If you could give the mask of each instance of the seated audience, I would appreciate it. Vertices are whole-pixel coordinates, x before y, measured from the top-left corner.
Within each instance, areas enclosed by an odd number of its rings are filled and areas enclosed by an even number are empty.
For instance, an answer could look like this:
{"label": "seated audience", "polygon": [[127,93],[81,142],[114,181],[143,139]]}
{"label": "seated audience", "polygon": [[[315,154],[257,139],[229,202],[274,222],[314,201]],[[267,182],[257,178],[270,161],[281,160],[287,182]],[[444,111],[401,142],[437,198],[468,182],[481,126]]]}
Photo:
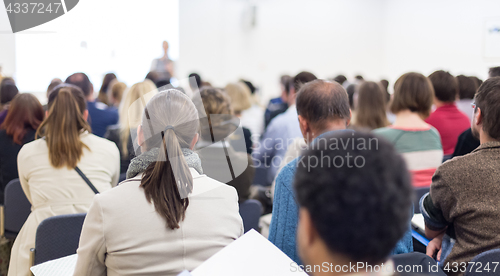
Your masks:
{"label": "seated audience", "polygon": [[4,191],[7,184],[12,180],[18,178],[17,156],[23,145],[32,141],[35,139],[36,130],[44,118],[44,111],[39,101],[34,95],[25,93],[16,95],[10,104],[9,112],[5,120],[0,126],[0,204],[4,203]]}
{"label": "seated audience", "polygon": [[250,91],[246,85],[241,82],[237,83],[231,83],[227,84],[224,90],[229,97],[231,107],[235,116],[238,117],[243,130],[244,139],[246,146],[246,152],[251,155],[252,151],[252,142],[251,137],[253,132],[247,127],[248,121],[243,121],[242,116],[242,111],[247,110],[251,107],[251,96]]}
{"label": "seated audience", "polygon": [[412,177],[412,183],[414,187],[429,187],[430,185],[432,176],[437,168],[442,163],[443,153],[440,137],[436,129],[425,122],[424,120],[429,114],[432,106],[434,94],[433,87],[429,79],[418,73],[406,73],[396,81],[394,90],[393,99],[391,106],[391,112],[396,115],[395,121],[391,126],[375,130],[375,133],[387,139],[394,144],[396,150],[402,154],[411,173]]}
{"label": "seated audience", "polygon": [[183,93],[172,89],[157,94],[147,103],[138,132],[138,142],[143,152],[140,156],[133,159],[127,173],[127,179],[114,189],[95,196],[94,201],[86,217],[81,236],[76,267],[74,275],[177,275],[184,270],[192,270],[243,234],[243,224],[238,211],[237,194],[234,188],[219,182],[204,175],[199,157],[192,150],[197,141],[199,125],[198,112],[192,101]]}
{"label": "seated audience", "polygon": [[9,104],[13,99],[19,92],[19,91],[13,80],[9,78],[4,78],[1,83],[0,86],[0,124],[2,124],[6,117],[8,113],[9,108]]}
{"label": "seated audience", "polygon": [[109,104],[109,99],[107,94],[108,88],[109,88],[112,81],[117,79],[116,75],[113,73],[107,73],[104,77],[100,90],[99,89],[97,100],[102,103],[107,104],[105,105],[111,106],[110,102]]}
{"label": "seated audience", "polygon": [[[469,154],[451,159],[440,166],[433,177],[430,192],[421,199],[420,205],[425,221],[425,235],[432,240],[427,247],[427,252],[430,257],[438,252],[437,257],[442,263],[445,271],[448,275],[464,275],[463,263],[467,264],[477,255],[483,252],[500,247],[500,226],[498,222],[500,218],[500,187],[497,182],[500,177],[500,127],[498,123],[500,116],[500,77],[494,77],[485,81],[478,90],[475,96],[474,118],[472,124],[472,132],[480,141],[480,146]],[[445,233],[456,241],[450,253],[445,257],[440,255],[442,240]]]}
{"label": "seated audience", "polygon": [[117,184],[119,175],[119,152],[114,144],[90,133],[90,128],[86,120],[88,115],[84,93],[78,87],[66,84],[60,84],[50,93],[48,101],[48,114],[37,130],[37,137],[43,137],[23,146],[18,155],[18,164],[19,178],[23,189],[32,206],[32,211],[17,237],[13,245],[8,275],[31,275],[30,268],[30,249],[35,247],[35,236],[38,225],[45,219],[57,215],[80,213],[87,213],[95,193],[79,172],[83,173],[98,191],[102,192],[109,189]]}
{"label": "seated audience", "polygon": [[134,149],[134,144],[137,145],[137,141],[132,141],[132,133],[137,133],[137,127],[141,122],[143,109],[137,109],[142,106],[137,104],[137,100],[143,98],[150,99],[157,92],[156,87],[152,81],[145,79],[144,81],[133,85],[126,93],[121,107],[120,108],[119,124],[109,126],[104,136],[107,139],[115,143],[119,150],[120,154],[120,174],[125,174],[129,166],[131,159],[140,154],[140,151]]}
{"label": "seated audience", "polygon": [[124,93],[127,88],[127,86],[125,83],[114,80],[109,84],[109,88],[107,93],[108,101],[109,106],[113,108],[118,109],[119,107]]}
{"label": "seated audience", "polygon": [[[231,101],[228,96],[220,90],[215,88],[203,88],[200,92],[201,102],[195,98],[195,103],[198,108],[205,111],[207,116],[208,124],[202,124],[201,129],[201,138],[197,145],[197,152],[199,153],[204,173],[209,177],[234,187],[238,193],[239,201],[242,202],[248,199],[250,195],[250,187],[255,174],[255,170],[250,155],[242,151],[244,147],[242,137],[235,137],[236,140],[231,143],[226,142],[232,138],[229,135],[239,126],[228,124],[233,116]],[[226,158],[229,157],[229,162]]]}
{"label": "seated audience", "polygon": [[242,80],[250,90],[250,101],[251,105],[249,108],[242,111],[240,119],[243,126],[247,127],[250,131],[253,137],[252,141],[253,140],[258,141],[264,130],[264,109],[261,107],[259,98],[257,93],[257,89],[252,83],[248,81]]}
{"label": "seated audience", "polygon": [[87,107],[89,115],[89,121],[93,134],[94,134],[102,138],[105,133],[108,126],[116,124],[118,121],[118,113],[116,109],[109,109],[107,105],[100,102],[95,101],[94,97],[94,93],[93,86],[89,79],[87,75],[83,73],[75,73],[67,78],[65,82],[76,86],[80,88],[83,92],[86,98],[87,103]]}
{"label": "seated audience", "polygon": [[471,103],[473,102],[473,98],[478,88],[477,81],[471,77],[469,77],[462,75],[456,77],[458,85],[459,91],[459,99],[456,103],[458,109],[463,113],[468,116],[469,120],[472,121],[473,113],[472,115]]}
{"label": "seated audience", "polygon": [[255,166],[265,169],[266,179],[266,183],[260,183],[269,187],[277,174],[280,163],[287,150],[288,146],[296,138],[303,137],[296,117],[298,116],[295,104],[296,92],[298,92],[301,86],[313,80],[317,79],[316,76],[309,72],[301,72],[294,77],[289,85],[290,91],[287,98],[289,107],[285,112],[273,119],[262,136],[260,142],[253,151],[252,156]]}
{"label": "seated audience", "polygon": [[425,121],[437,129],[440,135],[444,155],[443,162],[450,158],[453,153],[455,147],[459,136],[465,130],[470,127],[470,122],[468,117],[458,109],[455,103],[459,90],[457,80],[449,73],[441,70],[432,73],[429,77],[434,89],[434,104],[436,108]]}
{"label": "seated audience", "polygon": [[[62,80],[58,78],[54,78],[49,85],[47,89],[46,94],[47,100],[49,96],[49,94],[56,86],[57,86],[62,83]],[[47,111],[47,104],[43,105],[43,110],[46,111]]]}
{"label": "seated audience", "polygon": [[264,130],[267,128],[272,119],[280,114],[285,112],[288,108],[288,97],[290,90],[290,84],[292,80],[292,77],[288,75],[284,75],[280,77],[281,97],[274,98],[270,100],[264,114]]}
{"label": "seated audience", "polygon": [[[351,130],[345,130],[349,124],[351,116],[347,93],[341,85],[335,82],[329,82],[321,80],[315,80],[304,85],[300,90],[297,96],[297,109],[300,128],[306,143],[310,144],[314,141],[328,135],[332,132],[346,132],[353,135]],[[301,262],[297,253],[296,242],[296,232],[298,216],[297,196],[293,191],[293,183],[296,170],[299,165],[299,157],[282,168],[277,177],[275,186],[272,217],[269,235],[269,240],[285,253],[294,261],[300,264]],[[411,232],[408,231],[404,237],[393,250],[393,254],[407,253],[413,251]],[[407,229],[409,225],[409,218],[406,222]],[[412,209],[407,208],[407,215]]]}
{"label": "seated audience", "polygon": [[355,129],[370,131],[374,129],[385,127],[389,124],[386,113],[386,97],[380,85],[374,82],[362,82],[354,96],[354,103],[356,110],[353,115],[353,121],[352,123]]}
{"label": "seated audience", "polygon": [[473,136],[471,128],[469,128],[461,134],[460,135],[458,139],[457,144],[453,153],[452,157],[461,156],[469,153],[476,149],[480,144],[480,142],[478,138],[477,138]]}
{"label": "seated audience", "polygon": [[[413,264],[420,264],[423,268],[409,266],[416,273],[404,271],[409,267],[397,266],[402,263],[390,259],[389,255],[400,239],[407,233],[412,201],[412,191],[409,176],[404,162],[389,143],[370,134],[336,132],[324,136],[326,142],[321,141],[303,154],[303,161],[297,164],[294,188],[298,203],[300,216],[297,237],[299,255],[304,262],[304,270],[311,275],[392,275],[416,275],[424,271],[429,272],[429,266],[435,262],[426,260],[417,254],[409,254],[397,255],[413,260]],[[364,146],[365,150],[337,147],[334,141],[353,141],[357,148]],[[339,156],[344,157],[349,155],[353,156],[352,163],[337,167],[335,163]],[[307,160],[322,160],[326,158],[333,161],[317,166],[312,166]],[[371,140],[376,140],[377,148],[368,148]],[[355,166],[356,159],[363,160],[363,166]]]}

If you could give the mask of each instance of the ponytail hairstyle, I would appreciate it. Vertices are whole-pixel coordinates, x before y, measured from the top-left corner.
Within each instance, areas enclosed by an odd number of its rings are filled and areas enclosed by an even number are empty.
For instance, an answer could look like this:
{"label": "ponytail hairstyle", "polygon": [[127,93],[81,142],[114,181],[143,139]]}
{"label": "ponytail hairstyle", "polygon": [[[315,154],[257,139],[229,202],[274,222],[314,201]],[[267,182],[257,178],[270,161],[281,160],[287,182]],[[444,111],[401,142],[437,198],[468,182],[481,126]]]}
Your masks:
{"label": "ponytail hairstyle", "polygon": [[156,162],[151,163],[144,172],[140,185],[144,190],[147,200],[153,203],[157,212],[165,218],[168,228],[173,229],[179,228],[179,223],[184,219],[186,210],[189,204],[187,196],[193,189],[193,180],[190,170],[182,152],[182,148],[189,148],[191,143],[198,131],[199,126],[198,111],[189,97],[174,88],[158,93],[148,102],[144,111],[141,126],[145,141],[143,145],[148,150],[159,147],[159,154]]}
{"label": "ponytail hairstyle", "polygon": [[49,160],[52,166],[56,168],[66,167],[69,169],[74,169],[79,161],[83,153],[83,148],[90,150],[80,139],[80,135],[82,131],[86,131],[91,132],[91,128],[83,116],[86,109],[86,102],[85,97],[81,89],[73,85],[67,84],[61,84],[54,88],[49,95],[48,102],[48,115],[37,130],[36,137],[44,137],[47,143],[49,154]]}

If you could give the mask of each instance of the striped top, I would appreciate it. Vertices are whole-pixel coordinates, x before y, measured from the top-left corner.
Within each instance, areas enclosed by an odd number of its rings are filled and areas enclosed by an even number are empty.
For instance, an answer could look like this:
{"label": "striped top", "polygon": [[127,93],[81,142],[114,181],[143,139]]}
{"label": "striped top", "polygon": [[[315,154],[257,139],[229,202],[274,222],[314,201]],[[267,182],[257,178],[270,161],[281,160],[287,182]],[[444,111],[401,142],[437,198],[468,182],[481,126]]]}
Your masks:
{"label": "striped top", "polygon": [[443,157],[443,150],[439,133],[435,128],[431,127],[423,129],[410,129],[391,126],[374,130],[374,133],[383,137],[393,143],[397,151],[401,153],[406,162],[408,168],[412,176],[412,182],[414,187],[430,187],[432,177],[437,168],[441,165]]}

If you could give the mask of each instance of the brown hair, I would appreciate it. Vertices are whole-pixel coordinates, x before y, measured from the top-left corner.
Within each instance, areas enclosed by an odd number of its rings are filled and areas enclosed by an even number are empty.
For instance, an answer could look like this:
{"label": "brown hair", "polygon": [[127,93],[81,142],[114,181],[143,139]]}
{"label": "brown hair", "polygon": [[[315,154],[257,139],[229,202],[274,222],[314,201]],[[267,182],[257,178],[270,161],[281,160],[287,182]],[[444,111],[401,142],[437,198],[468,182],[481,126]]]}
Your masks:
{"label": "brown hair", "polygon": [[328,121],[339,119],[350,120],[350,114],[349,101],[347,93],[343,87],[339,83],[321,80],[314,80],[303,85],[299,91],[296,100],[297,113],[319,128],[323,128],[324,124]]}
{"label": "brown hair", "polygon": [[401,111],[408,110],[419,113],[421,117],[425,118],[429,116],[433,102],[434,96],[434,90],[432,84],[428,78],[419,73],[410,72],[402,75],[395,83],[393,100],[390,108],[392,113],[396,114]]}
{"label": "brown hair", "polygon": [[357,126],[371,129],[375,129],[387,126],[389,124],[386,113],[386,97],[385,93],[380,85],[374,82],[366,81],[359,86],[359,90],[357,92],[358,98],[357,96],[356,110],[357,110],[355,123]]}
{"label": "brown hair", "polygon": [[192,191],[193,179],[190,171],[182,152],[182,148],[188,148],[196,134],[199,126],[198,112],[192,101],[183,93],[174,89],[170,89],[156,94],[147,104],[143,116],[143,120],[141,124],[146,141],[145,145],[148,150],[159,148],[159,154],[156,162],[151,163],[144,172],[140,185],[144,190],[147,200],[153,203],[155,209],[166,221],[168,228],[173,229],[179,228],[179,223],[184,219],[186,210],[189,204],[188,194]]}
{"label": "brown hair", "polygon": [[[292,87],[295,89],[295,93],[298,93],[301,87],[305,84],[309,82],[317,79],[317,77],[313,74],[309,72],[305,71],[303,71],[299,73],[290,80],[290,87]],[[289,93],[289,89],[287,92]]]}
{"label": "brown hair", "polygon": [[0,129],[6,129],[6,134],[12,136],[14,143],[22,145],[22,141],[26,133],[29,128],[36,130],[44,119],[44,111],[42,106],[36,97],[31,94],[25,93],[16,95],[10,104],[9,111],[3,123],[0,127]]}
{"label": "brown hair", "polygon": [[118,104],[121,102],[123,95],[124,91],[126,90],[127,86],[125,83],[116,81],[112,81],[112,84],[111,82],[108,91],[109,89],[110,96],[117,102],[114,104]]}
{"label": "brown hair", "polygon": [[112,81],[118,78],[116,76],[114,73],[107,73],[104,77],[101,87],[99,91],[98,98],[99,101],[108,105],[109,105],[109,102],[107,94],[108,88],[109,88]]}
{"label": "brown hair", "polygon": [[473,99],[475,94],[476,93],[479,86],[476,80],[472,77],[468,77],[463,75],[460,75],[456,77],[456,79],[458,84],[459,94],[459,98],[462,99]]}
{"label": "brown hair", "polygon": [[431,82],[434,90],[434,94],[437,99],[442,102],[449,103],[453,102],[456,100],[459,90],[458,82],[450,73],[442,70],[439,70],[432,73],[428,78]]}
{"label": "brown hair", "polygon": [[83,116],[86,109],[86,102],[85,97],[81,89],[73,85],[65,84],[61,84],[50,93],[48,101],[48,115],[39,127],[36,137],[44,137],[47,143],[50,163],[53,167],[58,168],[67,167],[69,170],[75,168],[83,153],[83,148],[89,149],[80,139],[80,134],[83,129],[91,133],[91,128]]}
{"label": "brown hair", "polygon": [[492,138],[500,141],[500,125],[498,122],[498,118],[500,118],[500,77],[492,77],[483,82],[483,83],[479,88],[475,96],[475,101],[476,105],[481,111],[482,117],[483,131],[485,132]]}
{"label": "brown hair", "polygon": [[220,89],[209,87],[205,87],[201,89],[200,93],[201,103],[196,97],[194,100],[195,104],[199,110],[204,110],[208,121],[202,119],[201,130],[201,138],[206,141],[216,142],[230,134],[235,129],[232,129],[230,124],[226,124],[224,123],[232,118],[233,111],[230,98]]}

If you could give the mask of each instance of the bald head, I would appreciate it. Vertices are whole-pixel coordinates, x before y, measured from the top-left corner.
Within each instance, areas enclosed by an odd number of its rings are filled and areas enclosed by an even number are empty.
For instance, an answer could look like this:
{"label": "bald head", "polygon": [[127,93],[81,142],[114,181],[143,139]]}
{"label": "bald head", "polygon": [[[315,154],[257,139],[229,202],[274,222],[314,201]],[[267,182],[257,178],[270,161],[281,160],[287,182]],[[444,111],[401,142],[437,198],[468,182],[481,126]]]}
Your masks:
{"label": "bald head", "polygon": [[87,75],[84,73],[78,72],[80,73],[75,73],[71,75],[66,79],[65,83],[71,84],[76,86],[80,88],[84,93],[85,97],[88,98],[90,94],[91,95],[93,91],[93,87]]}
{"label": "bald head", "polygon": [[344,88],[338,83],[318,79],[307,83],[301,87],[298,93],[296,101],[297,111],[300,116],[308,121],[315,128],[322,130],[330,123],[334,121],[344,120],[347,123],[350,119],[350,112],[348,96]]}

